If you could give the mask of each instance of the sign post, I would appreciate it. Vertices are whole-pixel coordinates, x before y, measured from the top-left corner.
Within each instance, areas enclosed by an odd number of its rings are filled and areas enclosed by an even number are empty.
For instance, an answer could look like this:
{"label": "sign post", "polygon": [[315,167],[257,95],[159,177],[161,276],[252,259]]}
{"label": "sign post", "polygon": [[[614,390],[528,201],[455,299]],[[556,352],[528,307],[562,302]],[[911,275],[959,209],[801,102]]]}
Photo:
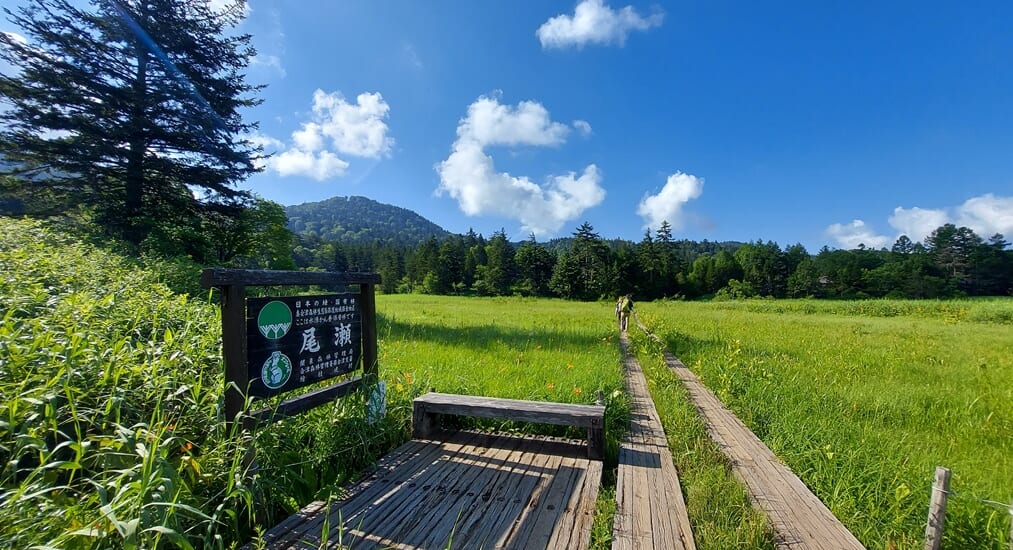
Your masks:
{"label": "sign post", "polygon": [[[354,391],[366,380],[371,384],[377,381],[377,361],[375,287],[381,280],[376,273],[350,273],[205,269],[201,281],[204,287],[219,287],[222,292],[222,329],[225,370],[225,420],[230,433],[239,419],[243,429],[252,429],[255,421],[267,422],[294,415]],[[321,295],[260,298],[245,298],[246,287],[271,285],[358,286],[360,291]],[[363,369],[361,376],[318,389],[282,402],[276,408],[260,409],[240,418],[248,398],[268,398],[354,371],[361,361]]]}

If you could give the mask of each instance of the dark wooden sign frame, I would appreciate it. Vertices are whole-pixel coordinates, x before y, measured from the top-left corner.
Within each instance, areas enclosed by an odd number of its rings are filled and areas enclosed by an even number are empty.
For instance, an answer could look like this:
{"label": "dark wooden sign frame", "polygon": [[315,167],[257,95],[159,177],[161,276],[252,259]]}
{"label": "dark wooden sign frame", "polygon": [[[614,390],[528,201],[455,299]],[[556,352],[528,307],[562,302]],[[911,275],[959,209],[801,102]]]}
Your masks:
{"label": "dark wooden sign frame", "polygon": [[233,423],[244,409],[249,382],[247,365],[246,318],[246,300],[245,291],[247,286],[305,286],[309,285],[332,286],[358,285],[361,311],[361,351],[363,375],[316,390],[283,402],[276,407],[255,411],[243,419],[243,428],[252,429],[254,422],[272,422],[330,402],[359,388],[363,381],[377,378],[377,343],[375,297],[375,286],[381,283],[380,274],[363,272],[317,272],[225,269],[203,269],[201,283],[204,288],[216,287],[222,291],[222,340],[225,369],[225,413],[227,429],[231,430]]}

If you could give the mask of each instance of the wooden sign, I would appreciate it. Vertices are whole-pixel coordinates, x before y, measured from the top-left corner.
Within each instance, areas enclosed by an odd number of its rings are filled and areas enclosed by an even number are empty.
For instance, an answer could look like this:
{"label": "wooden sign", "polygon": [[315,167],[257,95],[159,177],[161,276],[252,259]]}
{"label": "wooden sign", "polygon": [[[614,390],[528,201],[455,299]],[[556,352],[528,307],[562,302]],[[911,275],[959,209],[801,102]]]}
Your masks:
{"label": "wooden sign", "polygon": [[[228,430],[232,430],[237,419],[242,419],[244,428],[251,429],[256,422],[269,422],[288,417],[327,403],[358,389],[364,380],[375,384],[377,377],[377,350],[375,286],[382,281],[377,273],[242,270],[215,268],[203,270],[201,280],[203,287],[216,287],[221,290],[223,359],[225,364],[224,412]],[[246,286],[358,286],[358,293],[262,298],[246,298]],[[268,397],[355,370],[361,359],[362,375],[308,392],[261,410],[244,412],[248,397]]]}

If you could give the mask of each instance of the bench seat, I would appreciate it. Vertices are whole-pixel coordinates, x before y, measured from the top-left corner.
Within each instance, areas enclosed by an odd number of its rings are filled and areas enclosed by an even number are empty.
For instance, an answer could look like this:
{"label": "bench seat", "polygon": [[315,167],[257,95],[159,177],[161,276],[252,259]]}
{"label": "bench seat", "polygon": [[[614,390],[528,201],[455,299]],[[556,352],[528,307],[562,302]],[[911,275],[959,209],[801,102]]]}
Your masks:
{"label": "bench seat", "polygon": [[588,458],[601,460],[604,453],[604,406],[533,401],[430,392],[413,400],[413,437],[419,439],[429,438],[439,429],[441,415],[465,416],[587,428]]}

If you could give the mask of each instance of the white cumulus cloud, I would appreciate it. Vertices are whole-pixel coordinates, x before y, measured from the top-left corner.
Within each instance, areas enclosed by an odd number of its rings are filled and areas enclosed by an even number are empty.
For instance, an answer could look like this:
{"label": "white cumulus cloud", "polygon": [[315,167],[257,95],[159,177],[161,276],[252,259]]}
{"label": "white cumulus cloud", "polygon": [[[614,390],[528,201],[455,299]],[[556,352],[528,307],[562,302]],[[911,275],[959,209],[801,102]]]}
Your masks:
{"label": "white cumulus cloud", "polygon": [[1013,197],[996,197],[990,193],[969,199],[956,209],[956,225],[970,228],[983,239],[987,239],[998,232],[1008,239],[1013,238]]}
{"label": "white cumulus cloud", "polygon": [[961,227],[968,227],[985,240],[997,233],[1009,238],[1013,233],[1013,197],[996,196],[990,193],[970,198],[959,206],[934,209],[896,207],[887,222],[897,231],[891,242],[889,237],[877,235],[860,220],[854,220],[850,225],[834,224],[827,228],[827,233],[836,239],[841,246],[853,248],[860,242],[869,247],[879,248],[883,245],[873,243],[892,243],[903,234],[915,242],[922,242],[938,228],[948,223]]}
{"label": "white cumulus cloud", "polygon": [[877,235],[872,228],[867,226],[863,220],[855,219],[849,224],[844,224],[836,223],[829,226],[826,231],[828,235],[836,240],[844,249],[854,249],[859,247],[859,245],[863,245],[867,248],[872,248],[877,249],[882,248],[890,244],[890,240],[887,236]]}
{"label": "white cumulus cloud", "polygon": [[627,36],[633,31],[644,31],[662,24],[664,13],[657,12],[645,17],[641,15],[630,5],[616,10],[605,4],[603,0],[583,0],[577,4],[573,15],[562,14],[550,18],[537,29],[536,34],[543,48],[561,48],[572,47],[581,48],[587,44],[613,44],[624,45]]}
{"label": "white cumulus cloud", "polygon": [[550,177],[541,185],[525,177],[496,171],[494,160],[485,150],[488,146],[553,146],[562,144],[569,130],[566,125],[552,121],[545,107],[534,101],[524,101],[514,106],[500,104],[497,98],[482,96],[469,106],[467,116],[460,121],[457,130],[458,137],[448,158],[435,166],[442,182],[436,192],[448,194],[457,201],[462,211],[469,216],[495,215],[518,220],[524,229],[537,235],[554,234],[567,222],[577,218],[587,209],[600,204],[606,193],[600,185],[602,177],[595,164],[588,165],[579,175],[575,172]]}
{"label": "white cumulus cloud", "polygon": [[637,214],[643,218],[645,223],[642,227],[656,229],[665,221],[675,228],[682,227],[683,223],[682,209],[684,205],[702,194],[704,181],[696,176],[678,171],[668,177],[666,182],[661,191],[654,195],[646,194],[638,205]]}
{"label": "white cumulus cloud", "polygon": [[326,93],[319,89],[314,92],[311,117],[292,133],[289,145],[260,135],[255,142],[275,150],[275,155],[266,160],[266,167],[283,176],[305,176],[320,181],[343,175],[350,164],[338,155],[368,158],[379,158],[390,153],[394,140],[387,135],[388,127],[385,121],[389,113],[389,107],[380,93],[363,93],[358,95],[354,104],[349,102],[338,92]]}
{"label": "white cumulus cloud", "polygon": [[558,145],[564,142],[569,129],[566,125],[551,121],[547,110],[539,103],[531,101],[522,101],[515,107],[500,104],[497,98],[482,96],[468,107],[468,116],[458,125],[457,133],[460,140],[472,140],[484,146],[491,145]]}
{"label": "white cumulus cloud", "polygon": [[333,153],[329,151],[308,151],[297,149],[288,149],[269,159],[268,163],[281,177],[297,175],[311,177],[319,182],[332,177],[343,175],[350,163],[339,158]]}
{"label": "white cumulus cloud", "polygon": [[897,236],[905,235],[914,242],[921,242],[936,229],[948,222],[948,215],[944,210],[932,209],[924,209],[917,207],[906,209],[898,206],[889,220],[889,224],[899,232]]}
{"label": "white cumulus cloud", "polygon": [[572,126],[579,131],[582,136],[586,137],[590,136],[593,132],[592,128],[589,122],[583,120],[577,119],[572,122]]}

